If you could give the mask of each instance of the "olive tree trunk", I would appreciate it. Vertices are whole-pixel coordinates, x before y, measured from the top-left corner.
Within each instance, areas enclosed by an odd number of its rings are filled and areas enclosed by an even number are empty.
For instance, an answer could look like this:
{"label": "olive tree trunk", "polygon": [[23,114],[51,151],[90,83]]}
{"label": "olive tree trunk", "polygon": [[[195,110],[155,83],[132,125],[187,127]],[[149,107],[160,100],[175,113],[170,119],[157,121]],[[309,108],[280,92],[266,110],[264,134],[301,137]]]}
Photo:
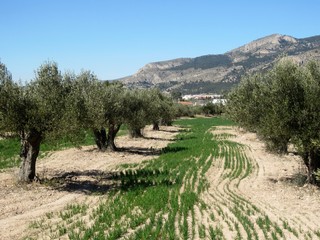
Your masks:
{"label": "olive tree trunk", "polygon": [[36,175],[36,161],[39,153],[41,140],[42,140],[42,134],[35,130],[32,130],[27,134],[23,132],[20,137],[21,137],[21,150],[20,154],[21,160],[21,164],[19,173],[18,178],[19,182],[23,182],[28,183],[33,181]]}
{"label": "olive tree trunk", "polygon": [[139,128],[134,128],[136,129],[131,129],[129,130],[130,136],[130,137],[134,138],[138,138],[143,137],[142,130]]}
{"label": "olive tree trunk", "polygon": [[320,150],[318,149],[312,149],[308,152],[304,153],[302,157],[304,162],[307,167],[307,182],[312,184],[316,184],[315,172],[319,169],[320,169]]}
{"label": "olive tree trunk", "polygon": [[105,151],[107,146],[106,144],[107,140],[106,131],[103,127],[102,129],[98,130],[99,129],[95,129],[93,130],[95,138],[95,142],[97,146],[100,151]]}
{"label": "olive tree trunk", "polygon": [[106,147],[112,151],[117,151],[118,149],[115,144],[115,138],[120,128],[121,124],[110,124],[108,130],[107,143]]}
{"label": "olive tree trunk", "polygon": [[155,131],[159,131],[160,130],[159,126],[159,122],[157,121],[155,122],[153,122],[153,130]]}

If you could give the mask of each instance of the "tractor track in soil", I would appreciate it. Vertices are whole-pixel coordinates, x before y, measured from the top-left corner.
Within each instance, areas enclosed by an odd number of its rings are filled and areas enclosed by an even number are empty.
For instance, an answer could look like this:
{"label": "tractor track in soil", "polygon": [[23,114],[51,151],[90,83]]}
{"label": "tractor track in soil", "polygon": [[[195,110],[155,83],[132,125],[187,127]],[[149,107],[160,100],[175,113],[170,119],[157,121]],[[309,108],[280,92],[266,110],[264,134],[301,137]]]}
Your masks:
{"label": "tractor track in soil", "polygon": [[[236,146],[230,145],[223,146],[222,152],[227,152],[229,157],[215,160],[206,175],[210,183],[209,189],[203,193],[202,198],[210,208],[205,214],[208,220],[211,213],[219,220],[210,222],[214,225],[220,226],[226,239],[319,239],[320,221],[320,213],[317,209],[320,203],[320,193],[317,187],[307,184],[299,186],[297,182],[306,171],[301,158],[293,154],[281,156],[267,152],[263,143],[257,138],[256,134],[242,131],[234,127],[218,127],[212,132],[216,137],[227,136],[225,140],[240,143]],[[225,161],[232,162],[226,168]]]}

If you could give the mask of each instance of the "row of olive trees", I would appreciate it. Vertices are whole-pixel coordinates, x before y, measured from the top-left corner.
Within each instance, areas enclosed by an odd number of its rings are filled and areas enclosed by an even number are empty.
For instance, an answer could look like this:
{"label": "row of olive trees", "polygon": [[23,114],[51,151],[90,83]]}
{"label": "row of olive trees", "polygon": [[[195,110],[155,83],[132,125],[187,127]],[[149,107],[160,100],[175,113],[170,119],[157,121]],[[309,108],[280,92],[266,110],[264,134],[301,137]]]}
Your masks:
{"label": "row of olive trees", "polygon": [[175,104],[175,110],[174,110],[176,118],[177,117],[194,117],[197,115],[211,116],[216,115],[220,115],[224,113],[225,111],[225,106],[222,104],[214,104],[210,102],[202,106],[198,105],[194,106],[186,105],[182,105],[178,103]]}
{"label": "row of olive trees", "polygon": [[231,92],[228,97],[227,111],[232,119],[236,121],[239,125],[249,130],[257,132],[266,142],[270,150],[274,150],[280,153],[286,153],[288,149],[288,144],[291,143],[295,145],[305,164],[308,170],[308,180],[311,184],[316,182],[315,174],[320,168],[320,72],[320,65],[316,62],[310,62],[305,66],[300,66],[289,60],[281,60],[274,66],[272,70],[262,74],[256,74],[245,77],[241,82],[240,85]]}
{"label": "row of olive trees", "polygon": [[153,123],[155,130],[159,128],[159,122],[169,123],[174,116],[173,105],[172,101],[157,90],[128,90],[117,84],[109,84],[99,81],[95,75],[89,71],[84,71],[77,75],[71,73],[61,74],[56,63],[48,62],[39,67],[33,80],[24,86],[13,81],[10,73],[4,64],[0,63],[0,134],[16,134],[20,136],[21,142],[21,150],[20,155],[22,160],[18,179],[23,182],[33,181],[36,171],[36,162],[43,139],[58,138],[68,136],[80,138],[85,130],[93,131],[96,143],[100,150],[117,150],[114,140],[122,124],[126,124],[134,136],[141,136],[141,130],[146,124]]}

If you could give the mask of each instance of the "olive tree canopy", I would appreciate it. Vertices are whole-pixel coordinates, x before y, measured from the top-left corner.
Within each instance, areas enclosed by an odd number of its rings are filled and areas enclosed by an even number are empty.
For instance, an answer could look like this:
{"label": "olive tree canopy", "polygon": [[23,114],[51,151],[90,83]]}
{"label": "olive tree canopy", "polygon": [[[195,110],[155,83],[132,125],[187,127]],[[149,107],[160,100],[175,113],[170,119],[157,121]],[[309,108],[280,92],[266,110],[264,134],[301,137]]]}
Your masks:
{"label": "olive tree canopy", "polygon": [[5,132],[14,133],[20,136],[21,142],[21,150],[20,154],[21,160],[21,165],[19,175],[19,180],[23,182],[28,182],[33,181],[36,173],[36,160],[39,153],[41,141],[46,137],[52,137],[61,133],[65,125],[63,122],[65,118],[65,100],[69,90],[60,72],[56,63],[52,62],[47,62],[39,67],[36,73],[35,79],[25,86],[22,86],[12,81],[11,75],[3,64],[0,64],[0,131]]}
{"label": "olive tree canopy", "polygon": [[315,184],[315,174],[320,168],[320,97],[320,65],[316,62],[310,62],[305,66],[301,66],[289,60],[280,60],[272,69],[265,73],[248,76],[229,94],[228,98],[227,111],[230,117],[234,120],[241,126],[249,130],[256,131],[266,142],[270,150],[274,150],[280,153],[287,153],[287,148],[289,143],[293,143],[297,148],[308,170],[308,181]]}

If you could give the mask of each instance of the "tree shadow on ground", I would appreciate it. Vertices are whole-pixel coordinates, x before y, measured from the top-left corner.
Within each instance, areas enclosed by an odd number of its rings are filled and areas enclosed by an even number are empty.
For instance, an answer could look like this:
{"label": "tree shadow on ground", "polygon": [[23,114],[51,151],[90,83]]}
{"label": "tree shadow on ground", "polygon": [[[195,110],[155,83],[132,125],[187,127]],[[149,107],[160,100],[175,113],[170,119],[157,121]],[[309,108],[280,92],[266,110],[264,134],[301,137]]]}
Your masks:
{"label": "tree shadow on ground", "polygon": [[149,137],[143,136],[143,139],[152,140],[168,141],[173,142],[177,140],[175,139],[170,139],[155,137]]}
{"label": "tree shadow on ground", "polygon": [[178,182],[178,180],[171,177],[169,171],[156,169],[127,169],[129,170],[120,171],[116,173],[113,174],[113,179],[116,180],[120,181],[120,185],[122,190],[128,190],[132,188],[146,187],[160,185],[164,185],[169,186],[174,184]]}
{"label": "tree shadow on ground", "polygon": [[182,151],[189,149],[185,147],[175,147],[167,146],[166,148],[160,149],[146,148],[133,147],[127,148],[124,147],[120,148],[117,149],[118,152],[123,152],[132,154],[136,154],[146,156],[152,156],[161,154],[166,153],[174,153]]}
{"label": "tree shadow on ground", "polygon": [[286,182],[294,185],[300,187],[304,186],[307,182],[307,175],[302,173],[297,173],[295,174],[294,174],[290,176],[281,178],[280,180],[284,182]]}
{"label": "tree shadow on ground", "polygon": [[307,182],[307,175],[302,173],[297,173],[292,175],[283,177],[277,179],[273,178],[268,178],[269,181],[273,183],[283,182],[286,183],[291,184],[295,186],[301,187],[305,185]]}
{"label": "tree shadow on ground", "polygon": [[46,185],[53,188],[53,189],[61,191],[76,192],[87,194],[92,194],[94,193],[99,194],[103,194],[109,191],[115,187],[115,183],[112,180],[112,173],[99,170],[87,170],[85,171],[79,171],[61,172],[56,174],[49,178],[41,179],[41,182]]}
{"label": "tree shadow on ground", "polygon": [[180,147],[178,146],[174,147],[170,146],[168,146],[166,147],[161,150],[161,153],[176,153],[178,152],[187,150],[189,148],[184,147]]}
{"label": "tree shadow on ground", "polygon": [[117,152],[123,152],[132,154],[136,154],[146,156],[152,156],[159,155],[161,153],[161,149],[155,149],[151,147],[150,148],[136,147],[119,147],[118,149],[117,147]]}
{"label": "tree shadow on ground", "polygon": [[166,129],[168,130],[164,129],[160,129],[159,131],[163,132],[174,133],[178,133],[184,131],[183,129],[173,130]]}
{"label": "tree shadow on ground", "polygon": [[113,172],[97,170],[75,171],[58,173],[50,178],[41,179],[41,183],[59,191],[63,191],[81,193],[88,195],[101,195],[113,190],[120,190],[127,191],[134,188],[147,187],[158,185],[165,185],[169,186],[174,184],[178,181],[175,179],[170,179],[168,171],[161,171],[157,169],[145,169],[131,170],[131,169]]}

